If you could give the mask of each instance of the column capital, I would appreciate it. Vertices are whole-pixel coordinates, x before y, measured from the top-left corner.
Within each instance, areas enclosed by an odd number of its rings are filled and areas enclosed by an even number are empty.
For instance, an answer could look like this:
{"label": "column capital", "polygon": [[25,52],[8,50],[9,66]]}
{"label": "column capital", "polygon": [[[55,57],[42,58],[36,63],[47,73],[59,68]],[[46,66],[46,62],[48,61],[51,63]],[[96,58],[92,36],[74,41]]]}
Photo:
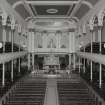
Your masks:
{"label": "column capital", "polygon": [[6,25],[2,25],[3,29],[6,29]]}
{"label": "column capital", "polygon": [[90,29],[90,32],[93,33],[94,31],[94,29]]}
{"label": "column capital", "polygon": [[99,26],[98,24],[98,30],[101,30],[103,26]]}
{"label": "column capital", "polygon": [[35,29],[31,28],[27,30],[29,30],[29,32],[35,32]]}
{"label": "column capital", "polygon": [[18,33],[21,33],[22,32],[22,28],[20,24],[18,24]]}

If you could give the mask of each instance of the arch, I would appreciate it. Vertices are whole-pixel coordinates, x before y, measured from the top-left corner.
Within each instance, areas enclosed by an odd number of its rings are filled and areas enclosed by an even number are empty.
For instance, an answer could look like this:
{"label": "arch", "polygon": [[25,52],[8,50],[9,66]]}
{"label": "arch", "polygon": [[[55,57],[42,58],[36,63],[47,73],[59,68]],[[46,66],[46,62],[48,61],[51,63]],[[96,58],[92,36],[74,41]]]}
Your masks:
{"label": "arch", "polygon": [[75,21],[75,22],[79,22],[79,21],[78,17],[71,17],[73,18],[69,18],[71,19]]}
{"label": "arch", "polygon": [[34,18],[30,16],[26,18],[25,21],[27,22],[31,20],[32,19]]}
{"label": "arch", "polygon": [[87,5],[91,10],[93,7],[93,6],[90,2],[86,1],[81,1],[83,2],[81,3]]}
{"label": "arch", "polygon": [[103,7],[98,14],[98,25],[102,27],[102,31],[101,29],[102,33],[102,37],[101,35],[102,39],[101,37],[103,43],[104,41],[105,43],[105,34],[104,36],[105,30],[105,7]]}
{"label": "arch", "polygon": [[[95,15],[91,17],[89,23],[90,30],[93,30],[94,29],[94,25],[97,17],[97,19],[98,19],[97,15]],[[98,24],[98,23],[97,22],[97,24]]]}
{"label": "arch", "polygon": [[103,19],[105,15],[105,7],[102,9],[101,9],[98,15],[98,24],[99,26],[103,26]]}
{"label": "arch", "polygon": [[21,1],[16,1],[18,2],[14,3],[12,7],[15,9],[18,5],[23,4],[23,1],[19,0]]}
{"label": "arch", "polygon": [[98,30],[98,16],[96,14],[92,16],[89,22],[90,31],[93,31],[94,30],[93,36],[93,40],[94,42],[98,42],[99,41]]}

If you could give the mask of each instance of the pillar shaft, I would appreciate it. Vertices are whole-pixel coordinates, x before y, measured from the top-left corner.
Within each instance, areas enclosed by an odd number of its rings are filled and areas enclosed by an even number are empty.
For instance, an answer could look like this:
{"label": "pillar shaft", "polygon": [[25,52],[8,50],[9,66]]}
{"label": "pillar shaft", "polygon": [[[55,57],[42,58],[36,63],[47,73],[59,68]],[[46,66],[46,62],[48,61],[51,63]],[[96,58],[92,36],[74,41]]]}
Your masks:
{"label": "pillar shaft", "polygon": [[32,53],[32,65],[34,71],[34,53]]}
{"label": "pillar shaft", "polygon": [[11,80],[12,82],[14,77],[13,72],[13,67],[14,69],[13,63],[13,59],[11,62]]}
{"label": "pillar shaft", "polygon": [[[14,67],[14,61],[12,59],[11,64],[11,81],[13,81],[14,77],[14,72],[13,74],[14,70],[13,71]],[[11,36],[12,40],[11,38],[12,44],[12,54],[14,50],[14,48],[13,50],[14,44],[14,30],[11,30]]]}
{"label": "pillar shaft", "polygon": [[102,86],[102,65],[100,64],[99,77],[99,88],[103,87]]}
{"label": "pillar shaft", "polygon": [[[101,55],[102,52],[102,43],[101,45],[102,41],[102,29],[101,31],[102,27],[103,26],[99,26],[98,30],[99,40],[99,47],[100,45],[99,51]],[[102,84],[102,64],[100,64],[99,75],[99,88],[101,88]]]}
{"label": "pillar shaft", "polygon": [[69,54],[69,69],[71,65],[71,54]]}
{"label": "pillar shaft", "polygon": [[81,70],[80,63],[80,56],[79,59],[79,74],[80,72],[80,68]]}
{"label": "pillar shaft", "polygon": [[[21,44],[20,39],[21,33],[19,33],[19,51],[20,53],[20,49],[21,45],[20,42]],[[18,61],[19,64],[18,71],[20,74],[20,59],[19,57],[19,63]]]}
{"label": "pillar shaft", "polygon": [[5,84],[5,63],[3,63],[3,67],[2,71],[3,69],[2,74],[2,85],[4,88]]}
{"label": "pillar shaft", "polygon": [[[3,28],[3,53],[5,53],[5,48],[6,36],[6,29],[4,25]],[[5,84],[5,63],[3,63],[3,67],[2,71],[3,69],[2,74],[2,85],[4,88]]]}
{"label": "pillar shaft", "polygon": [[5,48],[6,36],[6,26],[3,26],[3,52],[5,52]]}
{"label": "pillar shaft", "polygon": [[83,68],[84,74],[86,70],[85,69],[85,57],[84,59],[84,70]]}
{"label": "pillar shaft", "polygon": [[73,67],[74,65],[74,70],[76,68],[75,59],[75,54],[73,54],[74,63]]}
{"label": "pillar shaft", "polygon": [[30,52],[28,55],[28,70],[29,70],[31,65],[29,64],[31,63],[30,58]]}
{"label": "pillar shaft", "polygon": [[99,44],[100,48],[99,49],[101,54],[102,47],[102,43],[101,45],[102,41],[102,30],[101,29],[103,28],[99,27],[98,30],[99,40]]}
{"label": "pillar shaft", "polygon": [[[86,70],[85,69],[85,57],[84,59],[84,70],[83,68],[84,74]],[[85,45],[84,47],[84,54],[85,52]]]}
{"label": "pillar shaft", "polygon": [[[90,67],[91,65],[90,72],[90,79],[92,82],[93,78],[93,69],[92,71],[93,67],[92,62],[91,60],[91,64]],[[93,29],[91,32],[91,55],[93,52]]]}
{"label": "pillar shaft", "polygon": [[93,67],[92,61],[91,60],[91,65],[90,76],[91,82],[93,79],[93,69],[92,71]]}

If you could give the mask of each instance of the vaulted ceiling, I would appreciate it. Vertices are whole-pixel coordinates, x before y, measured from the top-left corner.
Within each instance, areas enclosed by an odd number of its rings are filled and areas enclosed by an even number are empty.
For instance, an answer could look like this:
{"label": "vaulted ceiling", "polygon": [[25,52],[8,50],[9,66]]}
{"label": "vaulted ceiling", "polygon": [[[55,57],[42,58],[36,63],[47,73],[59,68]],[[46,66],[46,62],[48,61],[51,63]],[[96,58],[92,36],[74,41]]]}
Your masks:
{"label": "vaulted ceiling", "polygon": [[80,19],[91,9],[92,9],[95,4],[99,1],[101,0],[7,0],[7,1],[25,20],[27,20],[31,18],[71,18],[75,17],[75,19]]}

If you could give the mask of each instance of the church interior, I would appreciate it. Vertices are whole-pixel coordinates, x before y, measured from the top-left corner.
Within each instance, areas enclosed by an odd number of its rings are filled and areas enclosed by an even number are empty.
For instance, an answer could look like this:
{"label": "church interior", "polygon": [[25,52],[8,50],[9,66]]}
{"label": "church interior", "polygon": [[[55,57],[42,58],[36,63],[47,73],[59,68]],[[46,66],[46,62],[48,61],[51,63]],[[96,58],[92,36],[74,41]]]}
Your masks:
{"label": "church interior", "polygon": [[105,0],[0,0],[0,105],[105,105],[105,32]]}

